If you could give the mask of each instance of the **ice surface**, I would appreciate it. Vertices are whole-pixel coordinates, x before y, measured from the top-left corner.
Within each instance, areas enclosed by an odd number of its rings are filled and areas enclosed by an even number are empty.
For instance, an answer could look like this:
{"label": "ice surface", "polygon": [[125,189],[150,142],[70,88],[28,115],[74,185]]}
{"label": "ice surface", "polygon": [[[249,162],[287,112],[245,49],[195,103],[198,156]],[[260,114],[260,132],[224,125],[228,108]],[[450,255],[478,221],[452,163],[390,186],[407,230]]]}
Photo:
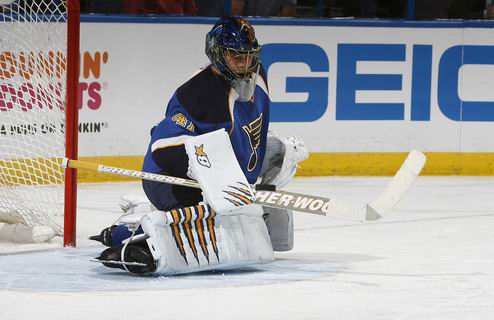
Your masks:
{"label": "ice surface", "polygon": [[[110,269],[103,266],[99,263],[90,262],[101,250],[101,246],[88,248],[53,250],[28,254],[15,254],[2,257],[4,265],[0,274],[0,287],[11,289],[20,289],[44,292],[69,292],[133,290],[137,288],[141,290],[171,290],[201,288],[205,287],[216,288],[231,286],[246,286],[254,283],[258,285],[311,279],[316,275],[321,276],[335,272],[335,266],[331,262],[290,259],[281,259],[269,264],[242,268],[235,270],[197,273],[192,275],[186,275],[170,277],[158,276],[144,276],[130,275],[118,269]],[[20,273],[19,266],[24,266]]]}
{"label": "ice surface", "polygon": [[[140,192],[140,183],[94,184],[80,186],[78,214],[78,248],[60,248],[59,242],[40,245],[20,245],[0,244],[0,319],[104,319],[127,319],[140,317],[148,319],[282,319],[494,319],[494,177],[420,177],[391,214],[382,221],[375,223],[353,223],[302,213],[295,213],[295,249],[285,253],[275,253],[275,263],[224,272],[208,272],[175,277],[140,277],[103,267],[88,260],[97,255],[103,248],[86,239],[114,221],[119,215],[118,199],[121,195]],[[366,202],[376,197],[391,178],[363,177],[330,177],[326,178],[298,178],[288,187],[290,191]]]}

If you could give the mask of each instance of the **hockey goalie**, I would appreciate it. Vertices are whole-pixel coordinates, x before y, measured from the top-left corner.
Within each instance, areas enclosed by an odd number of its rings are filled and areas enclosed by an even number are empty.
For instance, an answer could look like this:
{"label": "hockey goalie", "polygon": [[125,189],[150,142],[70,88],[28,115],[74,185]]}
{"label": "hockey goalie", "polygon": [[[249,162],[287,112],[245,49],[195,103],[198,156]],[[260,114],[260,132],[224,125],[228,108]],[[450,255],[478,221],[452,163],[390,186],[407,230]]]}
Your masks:
{"label": "hockey goalie", "polygon": [[282,188],[295,174],[298,162],[307,158],[307,152],[300,138],[283,138],[273,133],[268,133],[269,119],[269,99],[266,76],[260,61],[260,48],[253,27],[242,17],[223,17],[216,23],[206,37],[206,52],[211,64],[178,88],[169,102],[164,119],[151,130],[151,138],[142,171],[198,180],[201,190],[151,181],[143,180],[143,189],[147,198],[127,197],[123,207],[126,213],[118,223],[103,230],[99,235],[91,237],[109,247],[95,259],[108,267],[123,269],[133,273],[145,273],[169,275],[216,269],[226,269],[253,264],[272,262],[274,251],[287,251],[293,249],[293,220],[291,210],[262,207],[254,202],[254,193],[250,186],[260,180],[261,184]]}

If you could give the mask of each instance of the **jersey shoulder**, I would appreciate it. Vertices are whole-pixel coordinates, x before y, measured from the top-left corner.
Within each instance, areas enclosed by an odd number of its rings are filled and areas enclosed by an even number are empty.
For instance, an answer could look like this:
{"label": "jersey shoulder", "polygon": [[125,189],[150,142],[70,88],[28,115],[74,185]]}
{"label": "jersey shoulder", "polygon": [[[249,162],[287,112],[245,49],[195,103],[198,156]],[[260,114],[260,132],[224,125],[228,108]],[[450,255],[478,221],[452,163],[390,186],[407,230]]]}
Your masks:
{"label": "jersey shoulder", "polygon": [[188,113],[197,121],[208,123],[222,123],[230,120],[228,101],[230,86],[226,81],[217,76],[212,72],[211,67],[207,67],[198,73],[177,89],[176,96],[179,102]]}

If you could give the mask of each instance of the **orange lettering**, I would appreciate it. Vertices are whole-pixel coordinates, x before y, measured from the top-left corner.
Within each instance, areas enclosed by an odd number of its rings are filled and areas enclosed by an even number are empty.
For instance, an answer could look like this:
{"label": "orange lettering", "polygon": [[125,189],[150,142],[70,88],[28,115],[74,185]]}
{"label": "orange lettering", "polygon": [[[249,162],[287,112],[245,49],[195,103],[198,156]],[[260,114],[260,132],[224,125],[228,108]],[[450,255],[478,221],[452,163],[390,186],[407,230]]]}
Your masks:
{"label": "orange lettering", "polygon": [[15,67],[16,65],[14,55],[10,52],[6,51],[8,52],[2,52],[0,55],[0,79],[11,79],[15,73]]}
{"label": "orange lettering", "polygon": [[51,77],[52,75],[52,70],[49,66],[53,65],[53,54],[51,51],[49,55],[49,59],[45,58],[42,53],[39,53],[37,58],[37,71],[41,76],[46,75],[47,77]]}
{"label": "orange lettering", "polygon": [[96,79],[100,77],[101,61],[101,54],[98,52],[94,53],[94,59],[89,52],[85,52],[84,54],[83,63],[83,76],[86,80],[90,75],[91,72],[93,76]]}
{"label": "orange lettering", "polygon": [[56,72],[56,76],[58,79],[62,79],[64,77],[66,70],[66,59],[64,55],[61,51],[57,51],[57,57]]}
{"label": "orange lettering", "polygon": [[19,67],[18,65],[19,75],[26,80],[30,80],[30,79],[34,72],[34,56],[32,52],[26,57],[26,53],[22,52],[19,55]]}

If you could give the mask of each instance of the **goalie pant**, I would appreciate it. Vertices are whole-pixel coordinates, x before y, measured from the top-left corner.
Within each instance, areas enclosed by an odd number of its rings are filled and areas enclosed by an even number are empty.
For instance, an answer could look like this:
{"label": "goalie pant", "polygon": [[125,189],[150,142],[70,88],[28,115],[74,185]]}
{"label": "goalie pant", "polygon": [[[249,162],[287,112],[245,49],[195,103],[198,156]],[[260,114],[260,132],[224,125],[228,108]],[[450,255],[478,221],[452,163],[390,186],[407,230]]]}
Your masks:
{"label": "goalie pant", "polygon": [[[125,224],[131,227],[140,223],[149,249],[156,262],[155,274],[166,275],[174,275],[209,270],[222,270],[236,268],[254,264],[268,263],[274,260],[273,253],[267,229],[262,216],[263,212],[262,207],[256,204],[240,207],[234,210],[218,214],[207,205],[201,204],[199,205],[171,210],[166,212],[156,211],[142,215],[138,214],[127,216],[122,220]],[[130,239],[131,244],[134,239]]]}
{"label": "goalie pant", "polygon": [[[274,251],[288,251],[294,248],[294,235],[293,212],[290,210],[262,207],[263,212],[262,216],[265,222],[271,242],[272,247]],[[155,211],[165,215],[172,211],[165,212],[156,210],[147,198],[134,195],[123,196],[123,202],[130,205],[131,209],[127,213],[141,215]],[[120,245],[124,240],[129,238],[132,233],[124,224],[120,224],[115,228],[113,228],[111,235],[112,241],[112,245]],[[142,227],[139,227],[135,233],[138,235],[143,233]],[[192,206],[188,208],[194,208],[198,206]],[[176,210],[185,210],[183,208]],[[135,204],[131,205],[133,201]]]}

